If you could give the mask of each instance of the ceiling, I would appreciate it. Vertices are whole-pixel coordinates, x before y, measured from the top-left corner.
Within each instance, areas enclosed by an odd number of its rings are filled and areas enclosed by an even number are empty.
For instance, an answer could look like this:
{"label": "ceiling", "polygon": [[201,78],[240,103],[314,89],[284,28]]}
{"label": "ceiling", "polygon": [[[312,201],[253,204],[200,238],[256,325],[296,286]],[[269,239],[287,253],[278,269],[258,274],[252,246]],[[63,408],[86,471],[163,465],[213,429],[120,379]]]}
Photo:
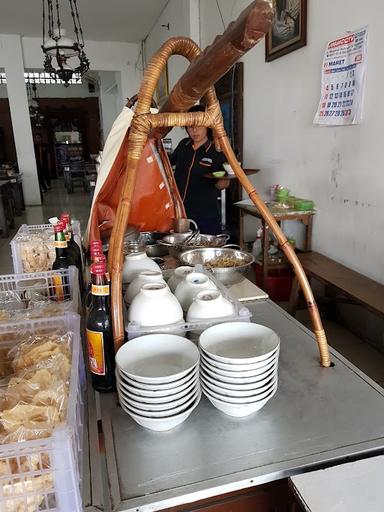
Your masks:
{"label": "ceiling", "polygon": [[[138,42],[144,39],[149,32],[169,0],[78,0],[77,3],[85,39],[100,41],[115,41]],[[0,13],[0,34],[20,34],[24,36],[42,37],[42,0],[1,0]],[[64,28],[68,27],[68,35],[72,37],[72,25],[68,0],[60,0],[60,17]]]}

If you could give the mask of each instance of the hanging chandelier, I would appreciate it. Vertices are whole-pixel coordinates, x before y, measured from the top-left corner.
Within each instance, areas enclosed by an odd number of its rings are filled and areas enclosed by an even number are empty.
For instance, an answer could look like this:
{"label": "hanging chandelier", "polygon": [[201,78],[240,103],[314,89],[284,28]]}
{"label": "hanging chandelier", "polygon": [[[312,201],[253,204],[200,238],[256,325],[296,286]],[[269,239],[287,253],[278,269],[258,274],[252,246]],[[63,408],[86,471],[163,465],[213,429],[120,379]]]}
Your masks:
{"label": "hanging chandelier", "polygon": [[82,75],[88,71],[89,67],[89,61],[84,51],[84,39],[77,6],[77,0],[64,0],[69,2],[69,6],[73,22],[73,29],[75,36],[75,41],[66,36],[66,30],[61,27],[59,0],[43,0],[43,39],[42,50],[45,55],[44,64],[44,68],[52,77],[63,81],[65,87],[68,87],[70,81],[74,75]]}
{"label": "hanging chandelier", "polygon": [[41,113],[38,101],[37,87],[35,83],[27,82],[27,92],[29,109],[29,113],[32,124],[37,127],[42,127],[44,120],[44,115]]}

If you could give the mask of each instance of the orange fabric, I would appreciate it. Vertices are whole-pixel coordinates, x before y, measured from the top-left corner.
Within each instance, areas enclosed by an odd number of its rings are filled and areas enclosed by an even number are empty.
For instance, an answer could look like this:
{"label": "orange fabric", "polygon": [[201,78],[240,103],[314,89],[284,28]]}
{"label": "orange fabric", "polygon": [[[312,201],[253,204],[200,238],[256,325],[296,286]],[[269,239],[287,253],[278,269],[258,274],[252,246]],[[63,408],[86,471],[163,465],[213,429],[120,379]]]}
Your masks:
{"label": "orange fabric", "polygon": [[[126,225],[136,225],[140,231],[153,231],[168,232],[172,227],[172,218],[185,217],[185,212],[173,175],[167,155],[162,146],[157,150],[154,145],[156,141],[148,141],[144,149],[137,171],[136,182],[131,211]],[[127,133],[107,178],[97,196],[91,215],[89,239],[106,239],[110,236],[120,198],[126,166],[128,140],[129,132]],[[162,174],[160,160],[163,165],[164,171]]]}

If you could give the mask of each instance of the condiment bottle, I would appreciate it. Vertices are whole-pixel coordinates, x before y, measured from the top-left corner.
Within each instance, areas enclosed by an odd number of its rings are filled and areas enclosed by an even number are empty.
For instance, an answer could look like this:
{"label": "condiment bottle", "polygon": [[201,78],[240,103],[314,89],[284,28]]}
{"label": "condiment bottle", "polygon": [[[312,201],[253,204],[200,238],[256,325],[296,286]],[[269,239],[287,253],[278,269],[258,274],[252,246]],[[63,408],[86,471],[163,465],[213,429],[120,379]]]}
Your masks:
{"label": "condiment bottle", "polygon": [[[68,246],[65,234],[65,228],[63,223],[59,221],[54,227],[55,238],[54,242],[56,257],[52,266],[52,270],[66,269],[73,264],[73,263],[68,254]],[[52,299],[60,301],[70,297],[70,290],[69,283],[66,278],[65,278],[59,274],[54,276],[53,277],[53,294]]]}
{"label": "condiment bottle", "polygon": [[91,267],[92,284],[91,291],[92,300],[86,323],[86,333],[88,352],[89,369],[92,377],[92,385],[94,389],[100,392],[109,392],[115,390],[115,359],[110,306],[110,289],[106,274],[106,264],[104,263],[93,263]]}
{"label": "condiment bottle", "polygon": [[78,269],[79,275],[79,279],[80,293],[82,297],[84,290],[84,283],[83,268],[81,251],[79,246],[76,242],[73,237],[71,222],[69,213],[61,213],[60,220],[65,224],[65,231],[67,239],[68,245],[68,253],[74,264]]}

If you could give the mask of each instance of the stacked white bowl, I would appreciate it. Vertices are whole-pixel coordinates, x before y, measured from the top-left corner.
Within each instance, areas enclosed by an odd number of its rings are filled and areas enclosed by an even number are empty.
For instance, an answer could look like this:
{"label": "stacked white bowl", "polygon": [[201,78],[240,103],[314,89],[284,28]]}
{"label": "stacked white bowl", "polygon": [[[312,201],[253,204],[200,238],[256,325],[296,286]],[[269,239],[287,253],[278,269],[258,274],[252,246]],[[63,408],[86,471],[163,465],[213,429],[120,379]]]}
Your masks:
{"label": "stacked white bowl", "polygon": [[213,405],[221,411],[231,416],[242,417],[252,414],[261,409],[276,393],[278,384],[278,364],[280,341],[278,335],[270,329],[258,324],[242,322],[231,322],[216,325],[209,328],[202,333],[199,340],[199,344],[201,356],[200,370],[201,384],[204,393]]}
{"label": "stacked white bowl", "polygon": [[169,334],[152,334],[133,339],[124,344],[116,354],[116,378],[119,401],[123,410],[142,426],[151,430],[162,431],[170,430],[186,420],[199,403],[201,396],[199,377],[199,352],[196,346],[189,340],[180,336]]}

